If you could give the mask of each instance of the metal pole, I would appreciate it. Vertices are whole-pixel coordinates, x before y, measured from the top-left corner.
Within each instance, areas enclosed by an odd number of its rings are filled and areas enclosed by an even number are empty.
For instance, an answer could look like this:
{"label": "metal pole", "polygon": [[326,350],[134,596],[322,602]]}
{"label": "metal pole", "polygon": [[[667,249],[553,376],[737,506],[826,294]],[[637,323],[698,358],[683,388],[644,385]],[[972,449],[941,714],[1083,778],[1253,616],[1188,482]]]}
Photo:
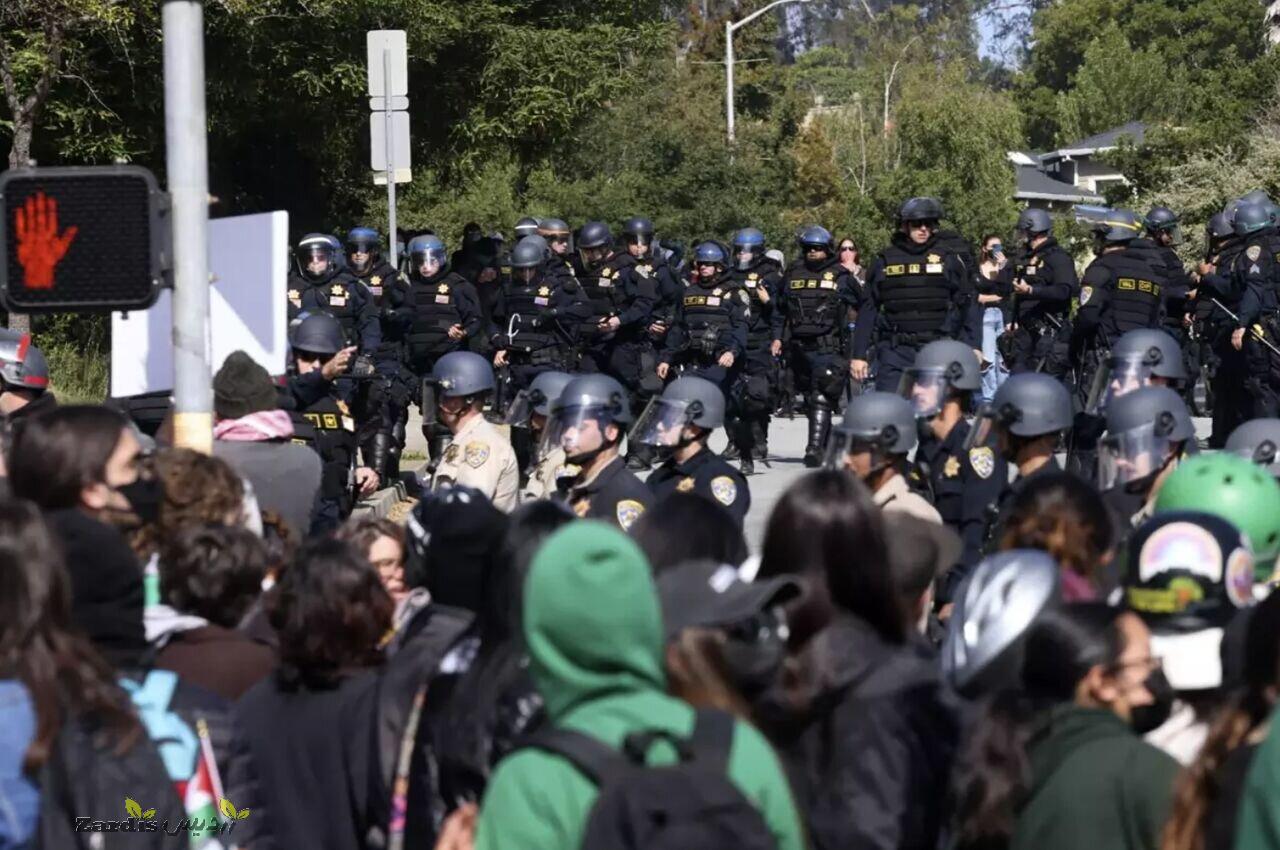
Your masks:
{"label": "metal pole", "polygon": [[209,277],[207,248],[208,192],[203,23],[202,3],[198,0],[165,0],[162,11],[167,181],[172,205],[174,280],[172,307],[174,354],[174,445],[208,453],[212,450],[212,379],[209,358]]}
{"label": "metal pole", "polygon": [[387,189],[389,226],[388,231],[390,264],[394,268],[398,268],[398,262],[396,240],[396,215],[395,164],[393,160],[394,143],[393,136],[393,117],[390,90],[391,86],[390,61],[391,54],[389,49],[384,48],[383,53],[384,105]]}
{"label": "metal pole", "polygon": [[726,79],[726,99],[727,133],[728,141],[732,146],[735,142],[734,76],[734,63],[733,36],[734,28],[732,23],[726,21],[725,28],[725,57]]}

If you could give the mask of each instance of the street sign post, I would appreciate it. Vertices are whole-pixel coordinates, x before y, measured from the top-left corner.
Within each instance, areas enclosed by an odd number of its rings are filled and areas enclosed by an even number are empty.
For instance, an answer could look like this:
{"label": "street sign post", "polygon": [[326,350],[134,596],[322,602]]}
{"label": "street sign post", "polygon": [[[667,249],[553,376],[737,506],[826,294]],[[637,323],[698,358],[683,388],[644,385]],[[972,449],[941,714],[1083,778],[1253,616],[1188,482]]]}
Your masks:
{"label": "street sign post", "polygon": [[407,89],[407,39],[404,30],[378,30],[367,32],[368,93],[372,112],[370,125],[371,167],[375,173],[380,172],[387,186],[389,260],[393,267],[398,265],[396,238],[396,183],[410,181],[409,129]]}

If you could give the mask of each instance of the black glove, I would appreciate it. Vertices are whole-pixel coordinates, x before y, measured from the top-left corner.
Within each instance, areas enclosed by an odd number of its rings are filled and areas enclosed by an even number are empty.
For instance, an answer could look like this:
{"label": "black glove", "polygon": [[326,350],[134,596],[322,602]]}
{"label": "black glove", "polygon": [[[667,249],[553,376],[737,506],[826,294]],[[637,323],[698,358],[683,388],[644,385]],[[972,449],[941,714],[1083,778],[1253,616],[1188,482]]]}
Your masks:
{"label": "black glove", "polygon": [[373,377],[376,373],[375,365],[370,355],[366,354],[362,354],[357,356],[352,365],[350,371],[351,376],[357,378],[368,378]]}

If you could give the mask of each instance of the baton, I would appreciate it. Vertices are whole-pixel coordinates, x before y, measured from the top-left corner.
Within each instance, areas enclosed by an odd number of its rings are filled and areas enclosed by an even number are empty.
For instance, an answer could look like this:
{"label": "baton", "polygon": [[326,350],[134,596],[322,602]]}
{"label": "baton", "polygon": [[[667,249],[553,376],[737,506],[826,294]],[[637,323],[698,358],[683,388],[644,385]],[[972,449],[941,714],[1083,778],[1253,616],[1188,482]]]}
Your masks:
{"label": "baton", "polygon": [[[1273,353],[1280,356],[1280,349],[1266,339],[1264,335],[1257,330],[1251,327],[1250,331],[1256,339],[1269,349]],[[1238,324],[1240,320],[1237,314],[1234,313],[1224,305],[1217,298],[1211,297],[1211,301]]]}

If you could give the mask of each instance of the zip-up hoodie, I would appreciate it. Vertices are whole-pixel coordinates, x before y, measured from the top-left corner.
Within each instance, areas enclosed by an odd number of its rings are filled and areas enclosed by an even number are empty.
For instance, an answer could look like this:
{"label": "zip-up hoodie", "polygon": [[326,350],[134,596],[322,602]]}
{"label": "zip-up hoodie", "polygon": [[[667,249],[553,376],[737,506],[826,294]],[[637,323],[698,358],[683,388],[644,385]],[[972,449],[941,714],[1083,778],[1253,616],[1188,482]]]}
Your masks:
{"label": "zip-up hoodie", "polygon": [[[621,532],[601,522],[583,521],[567,526],[548,539],[534,559],[524,586],[523,627],[531,661],[531,674],[544,699],[550,724],[589,734],[615,748],[634,730],[662,729],[684,736],[691,734],[695,715],[690,705],[665,694],[661,611],[648,564],[639,548]],[[595,785],[561,757],[528,747],[515,752],[500,764],[483,800],[477,834],[476,850],[563,850],[580,847],[585,823],[598,793]],[[729,779],[755,804],[774,835],[780,850],[801,850],[805,843],[789,787],[775,755],[760,733],[744,722],[737,723],[729,760]],[[651,764],[670,764],[676,756],[669,746],[658,744],[650,749]]]}

